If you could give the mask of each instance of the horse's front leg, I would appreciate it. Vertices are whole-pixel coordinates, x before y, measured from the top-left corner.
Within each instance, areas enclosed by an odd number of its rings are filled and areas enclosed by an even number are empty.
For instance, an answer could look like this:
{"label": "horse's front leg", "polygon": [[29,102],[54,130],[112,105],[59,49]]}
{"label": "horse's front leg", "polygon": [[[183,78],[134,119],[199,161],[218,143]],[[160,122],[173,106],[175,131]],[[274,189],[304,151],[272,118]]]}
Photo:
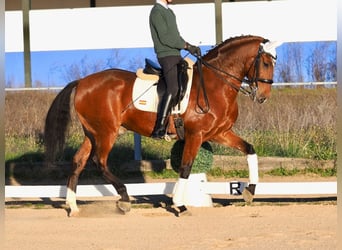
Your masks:
{"label": "horse's front leg", "polygon": [[259,181],[258,166],[258,158],[253,146],[236,135],[233,131],[229,130],[221,134],[214,138],[214,141],[229,147],[235,148],[247,155],[247,161],[249,172],[249,185],[244,190],[242,194],[245,201],[249,203],[252,202],[256,187]]}
{"label": "horse's front leg", "polygon": [[179,169],[179,178],[177,183],[176,184],[173,197],[173,204],[177,207],[178,211],[178,216],[182,215],[187,213],[187,209],[184,203],[184,195],[187,187],[189,175],[190,175],[192,166],[202,142],[200,138],[201,137],[196,137],[189,139],[185,140],[185,142],[182,156],[182,160],[181,165]]}
{"label": "horse's front leg", "polygon": [[251,153],[247,154],[247,160],[249,171],[249,186],[244,189],[242,194],[245,201],[248,203],[252,202],[255,194],[256,185],[257,185],[259,181],[258,166],[258,160],[257,155],[254,150],[253,146],[249,144],[252,150]]}

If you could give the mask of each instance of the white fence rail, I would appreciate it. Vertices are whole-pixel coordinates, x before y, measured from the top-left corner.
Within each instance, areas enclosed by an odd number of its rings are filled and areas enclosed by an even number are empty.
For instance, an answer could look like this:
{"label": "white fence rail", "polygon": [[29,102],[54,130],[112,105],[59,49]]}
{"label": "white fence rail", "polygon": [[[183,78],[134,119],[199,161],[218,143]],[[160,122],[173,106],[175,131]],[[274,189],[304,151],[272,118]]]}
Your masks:
{"label": "white fence rail", "polygon": [[[337,85],[337,82],[299,82],[297,83],[273,83],[273,86],[290,86],[294,87],[301,86],[323,86],[328,85],[326,86],[333,85],[331,86]],[[5,88],[5,91],[9,92],[20,91],[58,91],[63,89],[64,87],[65,86],[61,87],[43,87],[19,88]]]}
{"label": "white fence rail", "polygon": [[[337,182],[270,182],[264,183],[258,183],[256,190],[256,195],[268,195],[272,196],[289,195],[337,195]],[[5,198],[43,198],[47,197],[54,198],[62,198],[66,197],[66,186],[54,185],[56,186],[5,186]],[[146,183],[126,184],[128,194],[132,196],[149,195],[165,195],[172,194],[175,184],[174,182],[167,182],[163,183]],[[197,186],[203,193],[210,194],[236,195],[240,195],[243,188],[248,184],[244,182],[200,182]],[[112,185],[77,185],[77,197],[93,197],[114,196],[118,195]]]}

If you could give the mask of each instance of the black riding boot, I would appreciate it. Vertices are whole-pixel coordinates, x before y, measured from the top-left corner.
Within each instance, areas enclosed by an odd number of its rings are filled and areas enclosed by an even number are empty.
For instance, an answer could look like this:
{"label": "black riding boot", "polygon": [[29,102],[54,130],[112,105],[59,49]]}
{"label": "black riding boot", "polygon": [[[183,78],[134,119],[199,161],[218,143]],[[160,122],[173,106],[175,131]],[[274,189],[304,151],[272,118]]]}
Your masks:
{"label": "black riding boot", "polygon": [[151,135],[152,138],[162,138],[164,137],[166,133],[166,129],[168,122],[168,120],[172,106],[172,95],[168,95],[163,97],[162,102],[159,109],[158,108],[157,118],[153,131]]}

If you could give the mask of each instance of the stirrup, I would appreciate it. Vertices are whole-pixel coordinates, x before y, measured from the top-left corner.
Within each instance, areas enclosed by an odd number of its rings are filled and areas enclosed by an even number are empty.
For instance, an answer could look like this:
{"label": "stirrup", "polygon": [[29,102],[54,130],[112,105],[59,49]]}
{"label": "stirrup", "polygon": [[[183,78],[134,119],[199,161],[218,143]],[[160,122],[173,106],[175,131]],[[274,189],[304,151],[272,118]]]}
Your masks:
{"label": "stirrup", "polygon": [[168,134],[167,132],[163,135],[157,135],[153,136],[153,133],[150,137],[154,139],[163,139],[167,141],[167,142],[171,142],[173,138],[174,139],[176,139],[177,138],[177,134]]}
{"label": "stirrup", "polygon": [[171,142],[172,140],[173,139],[169,136],[171,135],[165,134],[165,136],[163,137],[167,142]]}
{"label": "stirrup", "polygon": [[170,135],[166,133],[165,135],[157,136],[152,136],[151,134],[151,138],[159,140],[162,140],[163,139],[167,141],[167,142],[171,142],[173,138],[177,137],[173,135]]}

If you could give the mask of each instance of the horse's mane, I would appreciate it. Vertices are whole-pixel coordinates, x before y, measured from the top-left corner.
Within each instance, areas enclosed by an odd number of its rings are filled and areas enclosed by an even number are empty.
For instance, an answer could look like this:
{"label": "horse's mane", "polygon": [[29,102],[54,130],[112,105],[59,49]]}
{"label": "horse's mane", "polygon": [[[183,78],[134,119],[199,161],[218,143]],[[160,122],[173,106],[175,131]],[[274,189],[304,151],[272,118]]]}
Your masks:
{"label": "horse's mane", "polygon": [[252,40],[260,40],[261,42],[265,42],[269,40],[263,38],[259,36],[248,35],[244,35],[242,36],[238,36],[229,38],[217,45],[211,49],[204,55],[204,59],[209,60],[217,57],[219,52],[222,48],[231,47],[235,47],[233,46],[239,45],[243,42],[248,42]]}

